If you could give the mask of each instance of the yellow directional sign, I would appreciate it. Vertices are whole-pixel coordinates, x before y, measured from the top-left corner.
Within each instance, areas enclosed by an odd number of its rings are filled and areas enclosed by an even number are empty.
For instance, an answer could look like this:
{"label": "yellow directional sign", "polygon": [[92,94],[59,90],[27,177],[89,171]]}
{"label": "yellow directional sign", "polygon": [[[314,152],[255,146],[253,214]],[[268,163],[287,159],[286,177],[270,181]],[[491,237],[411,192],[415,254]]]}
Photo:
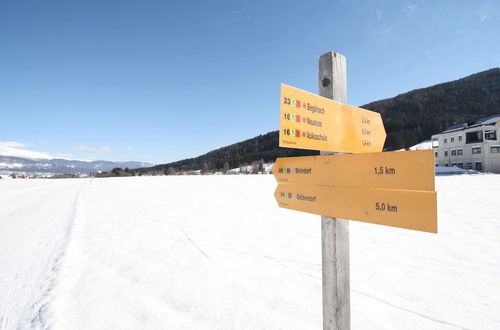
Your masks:
{"label": "yellow directional sign", "polygon": [[272,172],[279,183],[290,183],[316,185],[326,185],[338,187],[353,187],[397,189],[431,191],[435,191],[434,158],[433,150],[422,150],[420,151],[386,152],[314,156],[282,158],[277,159]]}
{"label": "yellow directional sign", "polygon": [[283,147],[354,153],[376,152],[382,151],[386,135],[382,121],[379,113],[347,105],[282,84],[281,89],[280,124],[279,145]]}
{"label": "yellow directional sign", "polygon": [[437,217],[436,192],[407,190],[364,188],[355,188],[309,185],[303,185],[288,183],[281,183],[276,190],[275,197],[280,207],[332,217],[336,217],[353,220],[428,232],[437,233]]}

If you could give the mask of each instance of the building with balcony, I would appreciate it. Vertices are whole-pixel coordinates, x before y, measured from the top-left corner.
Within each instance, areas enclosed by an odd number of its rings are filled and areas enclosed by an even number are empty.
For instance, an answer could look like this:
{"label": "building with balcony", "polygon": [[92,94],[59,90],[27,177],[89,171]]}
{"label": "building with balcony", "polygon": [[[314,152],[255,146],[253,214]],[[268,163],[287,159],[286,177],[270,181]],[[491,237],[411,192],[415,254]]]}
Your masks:
{"label": "building with balcony", "polygon": [[500,135],[500,114],[484,118],[478,119],[456,124],[439,133],[432,136],[432,146],[435,153],[435,166],[451,167],[455,166],[461,168],[494,173],[500,173],[500,140],[498,139]]}

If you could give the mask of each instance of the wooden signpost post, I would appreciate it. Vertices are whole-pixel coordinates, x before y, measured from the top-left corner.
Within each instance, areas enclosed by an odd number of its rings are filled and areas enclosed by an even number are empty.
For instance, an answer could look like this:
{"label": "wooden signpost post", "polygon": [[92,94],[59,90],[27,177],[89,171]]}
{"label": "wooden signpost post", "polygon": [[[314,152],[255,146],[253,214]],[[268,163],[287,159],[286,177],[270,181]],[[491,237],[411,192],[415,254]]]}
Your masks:
{"label": "wooden signpost post", "polygon": [[[285,85],[281,85],[280,128],[280,147],[320,150],[321,156],[298,157],[277,159],[273,171],[279,184],[274,195],[280,207],[321,215],[322,245],[323,320],[323,329],[350,329],[349,237],[348,221],[342,218],[428,232],[437,233],[437,207],[434,183],[434,156],[432,151],[381,152],[386,135],[380,114],[363,109],[347,105],[345,57],[337,53],[329,52],[319,57],[319,96]],[[334,152],[356,154],[331,154]]]}

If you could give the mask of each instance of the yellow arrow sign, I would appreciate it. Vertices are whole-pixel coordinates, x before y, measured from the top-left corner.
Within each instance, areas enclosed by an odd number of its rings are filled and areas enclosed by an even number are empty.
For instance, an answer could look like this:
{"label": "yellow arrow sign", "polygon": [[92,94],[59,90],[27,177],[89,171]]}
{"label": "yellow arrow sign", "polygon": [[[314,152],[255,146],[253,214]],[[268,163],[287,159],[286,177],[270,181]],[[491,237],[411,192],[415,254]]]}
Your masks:
{"label": "yellow arrow sign", "polygon": [[433,150],[422,150],[420,151],[390,152],[314,156],[282,158],[277,159],[272,172],[279,183],[290,183],[316,185],[328,185],[338,187],[353,187],[397,189],[431,191],[435,191],[434,158]]}
{"label": "yellow arrow sign", "polygon": [[282,147],[319,150],[355,153],[373,152],[382,151],[386,135],[382,121],[379,113],[347,105],[282,84],[281,89],[280,124],[280,134],[279,145]]}
{"label": "yellow arrow sign", "polygon": [[408,229],[437,233],[437,217],[436,192],[386,189],[333,187],[310,185],[301,185],[289,183],[283,183],[278,185],[275,193],[275,197],[280,207],[300,211],[332,217],[336,217]]}

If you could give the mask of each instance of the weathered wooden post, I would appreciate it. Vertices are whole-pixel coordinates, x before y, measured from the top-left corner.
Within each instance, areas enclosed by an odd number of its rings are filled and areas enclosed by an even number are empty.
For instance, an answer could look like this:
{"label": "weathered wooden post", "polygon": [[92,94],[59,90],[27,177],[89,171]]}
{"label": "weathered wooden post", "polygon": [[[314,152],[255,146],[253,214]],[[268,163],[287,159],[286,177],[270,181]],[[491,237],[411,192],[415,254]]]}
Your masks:
{"label": "weathered wooden post", "polygon": [[[322,216],[321,221],[322,243],[322,260],[323,330],[332,329],[341,330],[350,329],[350,286],[349,263],[349,228],[347,220]],[[322,96],[347,105],[346,59],[343,55],[333,52],[329,52],[319,57],[319,94]],[[321,150],[321,154],[327,154],[329,153]]]}

